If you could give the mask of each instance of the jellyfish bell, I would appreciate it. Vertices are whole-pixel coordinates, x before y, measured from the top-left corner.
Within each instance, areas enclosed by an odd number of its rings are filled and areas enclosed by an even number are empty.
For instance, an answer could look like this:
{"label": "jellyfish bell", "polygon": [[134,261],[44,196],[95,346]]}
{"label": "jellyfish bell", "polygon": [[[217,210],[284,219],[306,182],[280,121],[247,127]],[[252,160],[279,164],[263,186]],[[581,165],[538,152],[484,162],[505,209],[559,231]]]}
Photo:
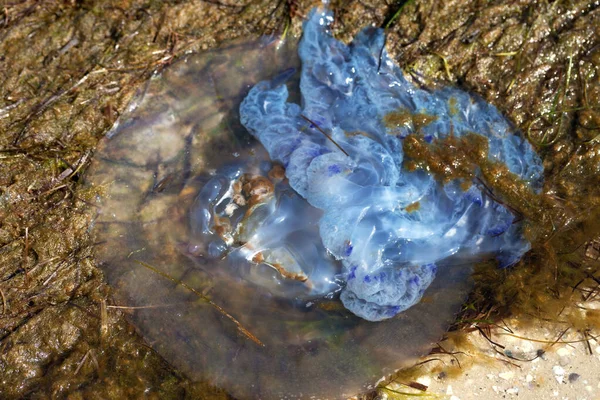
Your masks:
{"label": "jellyfish bell", "polygon": [[[456,201],[474,213],[485,205],[485,195],[436,185],[432,177],[422,172],[402,173],[403,152],[397,129],[376,141],[381,119],[372,118],[372,107],[338,107],[342,98],[365,99],[368,93],[387,93],[382,98],[391,103],[399,100],[390,94],[390,84],[407,85],[404,79],[388,82],[375,79],[379,74],[369,55],[383,37],[371,28],[358,36],[353,47],[373,84],[365,89],[358,80],[348,81],[343,74],[353,74],[353,67],[343,64],[348,49],[315,26],[332,18],[313,13],[304,30],[321,45],[312,48],[334,58],[342,73],[319,61],[312,66],[314,89],[306,91],[306,83],[299,83],[297,43],[272,40],[234,43],[177,61],[151,80],[101,144],[87,176],[88,190],[94,194],[99,207],[92,226],[98,241],[97,254],[118,305],[135,307],[127,317],[156,351],[191,378],[212,383],[240,399],[318,398],[343,399],[369,390],[384,375],[411,364],[430,349],[448,328],[471,286],[472,251],[460,258],[455,246],[435,247],[460,219],[451,217]],[[265,116],[240,117],[240,105],[258,97]],[[442,228],[431,220],[434,210],[447,217]],[[431,99],[419,92],[414,104],[428,104]],[[456,90],[457,107],[471,100]],[[258,141],[256,126],[247,121],[266,122]],[[491,223],[484,225],[495,234],[506,228]],[[412,305],[403,311],[390,298]],[[493,112],[487,122],[503,125]],[[269,140],[282,136],[276,151]],[[439,240],[432,243],[423,240],[433,236]],[[291,121],[277,115],[300,117]],[[507,152],[497,145],[494,152]],[[493,245],[481,249],[491,253]]]}

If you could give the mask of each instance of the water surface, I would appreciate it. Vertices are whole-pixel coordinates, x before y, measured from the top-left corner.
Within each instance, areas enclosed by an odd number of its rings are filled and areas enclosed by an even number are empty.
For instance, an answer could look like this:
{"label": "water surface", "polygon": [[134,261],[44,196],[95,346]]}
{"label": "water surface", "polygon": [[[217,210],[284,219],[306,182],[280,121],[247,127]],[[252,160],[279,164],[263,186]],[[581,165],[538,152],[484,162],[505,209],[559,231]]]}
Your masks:
{"label": "water surface", "polygon": [[[394,318],[376,323],[363,320],[348,312],[336,298],[298,302],[251,283],[228,271],[223,262],[208,261],[190,254],[190,210],[198,193],[214,172],[224,165],[239,159],[257,163],[266,159],[265,153],[240,125],[238,111],[240,103],[252,85],[298,64],[293,44],[264,39],[259,42],[234,43],[210,52],[191,56],[172,65],[145,86],[99,148],[87,180],[98,192],[99,212],[93,226],[99,243],[97,252],[118,305],[136,307],[130,311],[130,320],[151,346],[170,362],[193,379],[206,380],[241,398],[343,398],[367,391],[384,375],[412,363],[438,340],[452,321],[469,287],[469,267],[461,264],[443,267],[420,303]],[[297,79],[288,86],[293,96],[297,95]]]}

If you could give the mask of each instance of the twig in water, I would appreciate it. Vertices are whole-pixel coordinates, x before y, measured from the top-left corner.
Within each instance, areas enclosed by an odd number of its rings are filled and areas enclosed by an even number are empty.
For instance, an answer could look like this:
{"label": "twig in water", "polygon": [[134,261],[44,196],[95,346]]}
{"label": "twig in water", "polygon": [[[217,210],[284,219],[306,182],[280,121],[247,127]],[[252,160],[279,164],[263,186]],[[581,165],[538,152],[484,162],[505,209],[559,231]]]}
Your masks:
{"label": "twig in water", "polygon": [[106,337],[107,337],[108,331],[108,319],[107,304],[106,300],[102,300],[100,304],[100,334],[101,342],[104,342]]}
{"label": "twig in water", "polygon": [[3,315],[7,313],[7,303],[6,298],[4,293],[1,288],[0,291],[0,295],[2,298],[3,307],[2,312],[1,314]]}
{"label": "twig in water", "polygon": [[585,340],[589,354],[592,355],[594,354],[592,350],[588,335],[589,335],[588,330],[584,330],[583,332],[583,336]]}
{"label": "twig in water", "polygon": [[75,371],[74,370],[74,375],[77,375],[87,359],[91,351],[91,350],[92,349],[88,350],[82,358],[77,367]]}
{"label": "twig in water", "polygon": [[24,251],[22,259],[22,268],[24,272],[25,276],[24,284],[23,288],[28,288],[30,280],[28,268],[27,263],[28,263],[29,253],[29,235],[28,233],[29,227],[25,227],[25,244]]}
{"label": "twig in water", "polygon": [[178,280],[150,265],[140,260],[134,260],[139,264],[149,269],[155,273],[171,281],[177,285],[180,285],[191,292],[210,305],[235,324],[239,332],[255,343],[263,347],[265,346],[260,340],[249,331],[241,325],[241,323],[225,310],[194,288],[182,281]]}
{"label": "twig in water", "polygon": [[311,124],[329,140],[341,151],[347,156],[349,157],[349,154],[336,142],[323,130],[314,122],[305,116],[301,114],[300,116],[305,120]]}

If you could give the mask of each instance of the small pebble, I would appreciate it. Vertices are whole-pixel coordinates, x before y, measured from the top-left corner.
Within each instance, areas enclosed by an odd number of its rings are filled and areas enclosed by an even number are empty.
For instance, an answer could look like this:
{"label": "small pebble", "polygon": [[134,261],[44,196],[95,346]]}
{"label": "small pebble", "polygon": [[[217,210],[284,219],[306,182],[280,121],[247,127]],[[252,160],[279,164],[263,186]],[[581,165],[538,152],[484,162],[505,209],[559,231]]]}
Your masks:
{"label": "small pebble", "polygon": [[514,374],[514,372],[512,371],[509,371],[505,372],[498,374],[499,377],[505,380],[509,380],[513,378]]}
{"label": "small pebble", "polygon": [[557,350],[557,354],[561,357],[565,357],[569,355],[570,355],[570,351],[567,348],[563,347]]}
{"label": "small pebble", "polygon": [[547,360],[546,353],[543,349],[538,349],[536,353],[537,357],[536,360],[540,359],[545,360]]}
{"label": "small pebble", "polygon": [[429,387],[430,385],[431,387],[431,379],[429,376],[425,376],[425,375],[416,379],[417,382],[421,384]]}
{"label": "small pebble", "polygon": [[514,395],[518,395],[519,391],[519,388],[517,387],[513,387],[508,389],[507,388],[506,393],[509,394]]}
{"label": "small pebble", "polygon": [[559,361],[560,366],[566,366],[570,363],[570,359],[567,357],[561,357],[560,356]]}
{"label": "small pebble", "polygon": [[528,352],[533,350],[534,348],[532,343],[528,342],[525,342],[521,344],[521,346],[522,350]]}
{"label": "small pebble", "polygon": [[568,381],[571,383],[573,383],[577,381],[580,377],[580,375],[576,373],[570,373],[568,376]]}
{"label": "small pebble", "polygon": [[565,370],[560,366],[556,365],[558,366],[554,366],[552,370],[558,383],[563,383],[564,381]]}

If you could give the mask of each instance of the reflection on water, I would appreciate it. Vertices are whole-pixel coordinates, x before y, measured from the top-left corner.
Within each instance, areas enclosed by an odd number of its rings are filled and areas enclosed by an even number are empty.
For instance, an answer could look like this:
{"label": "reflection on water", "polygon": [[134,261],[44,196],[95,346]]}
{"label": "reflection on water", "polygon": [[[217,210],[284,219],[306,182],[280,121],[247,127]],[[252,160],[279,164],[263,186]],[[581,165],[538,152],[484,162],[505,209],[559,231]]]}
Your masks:
{"label": "reflection on water", "polygon": [[[333,289],[329,288],[312,293],[298,284],[282,284],[280,272],[264,263],[254,269],[252,263],[236,265],[216,257],[206,257],[208,241],[189,220],[197,220],[195,199],[220,170],[240,162],[245,169],[259,168],[267,159],[264,152],[239,124],[238,106],[253,84],[298,65],[293,45],[264,40],[260,42],[235,44],[182,60],[149,82],[99,148],[86,181],[98,191],[99,212],[93,226],[99,243],[97,252],[119,305],[145,307],[131,312],[131,320],[150,345],[169,361],[193,379],[207,380],[240,398],[266,398],[297,397],[344,398],[368,390],[380,377],[412,362],[427,351],[446,329],[468,289],[469,268],[461,265],[442,267],[421,303],[392,319],[376,323],[365,321],[346,311],[336,298],[313,296]],[[297,91],[292,82],[290,92]]]}

